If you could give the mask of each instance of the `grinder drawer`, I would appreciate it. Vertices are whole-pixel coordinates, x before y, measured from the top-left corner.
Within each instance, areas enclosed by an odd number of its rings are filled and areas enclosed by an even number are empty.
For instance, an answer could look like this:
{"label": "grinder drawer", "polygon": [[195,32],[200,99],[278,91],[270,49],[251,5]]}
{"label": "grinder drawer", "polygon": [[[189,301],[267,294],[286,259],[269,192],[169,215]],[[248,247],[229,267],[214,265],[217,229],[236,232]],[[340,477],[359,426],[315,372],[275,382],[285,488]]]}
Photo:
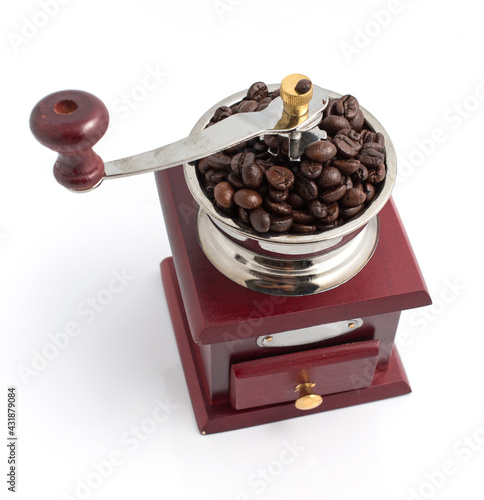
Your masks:
{"label": "grinder drawer", "polygon": [[292,401],[296,401],[300,395],[296,388],[302,384],[313,385],[314,393],[321,396],[368,387],[372,381],[376,366],[379,344],[379,340],[370,340],[276,356],[232,364],[230,376],[230,397],[232,406],[237,410]]}

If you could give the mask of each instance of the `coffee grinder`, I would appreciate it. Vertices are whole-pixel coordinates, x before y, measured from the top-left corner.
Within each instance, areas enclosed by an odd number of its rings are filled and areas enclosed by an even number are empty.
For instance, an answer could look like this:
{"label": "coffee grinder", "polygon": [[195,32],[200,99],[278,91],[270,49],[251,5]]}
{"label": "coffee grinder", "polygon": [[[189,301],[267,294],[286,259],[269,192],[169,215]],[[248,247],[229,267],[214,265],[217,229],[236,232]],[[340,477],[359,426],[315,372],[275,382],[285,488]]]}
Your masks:
{"label": "coffee grinder", "polygon": [[362,107],[366,127],[385,136],[386,177],[375,199],[358,215],[335,228],[312,234],[259,234],[218,210],[203,191],[194,168],[197,160],[257,137],[274,136],[286,141],[290,161],[298,162],[308,144],[328,137],[318,126],[328,101],[342,96],[313,84],[303,95],[295,90],[297,82],[306,77],[296,74],[286,77],[280,85],[268,85],[270,92],[280,88],[280,95],[261,111],[236,114],[207,127],[217,109],[240,102],[246,96],[246,90],[221,100],[200,118],[187,138],[145,153],[105,163],[92,149],[108,128],[109,116],[105,105],[90,93],[71,90],[57,92],[42,99],[32,111],[30,124],[35,137],[44,145],[60,153],[53,169],[57,181],[69,190],[86,192],[99,186],[103,180],[154,171],[173,256],[161,262],[161,273],[176,339],[198,427],[203,434],[232,430],[384,399],[409,393],[410,386],[394,342],[401,311],[431,304],[431,299],[390,193],[396,178],[396,156],[390,137],[374,116]]}

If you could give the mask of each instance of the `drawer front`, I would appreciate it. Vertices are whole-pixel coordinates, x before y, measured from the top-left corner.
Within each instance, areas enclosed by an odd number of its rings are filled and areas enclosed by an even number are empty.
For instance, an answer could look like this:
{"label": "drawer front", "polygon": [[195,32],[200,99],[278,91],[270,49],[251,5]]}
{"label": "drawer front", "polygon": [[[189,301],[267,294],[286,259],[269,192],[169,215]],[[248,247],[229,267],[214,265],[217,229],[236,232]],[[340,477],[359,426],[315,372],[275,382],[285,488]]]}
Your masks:
{"label": "drawer front", "polygon": [[232,406],[238,410],[287,402],[296,400],[299,395],[296,388],[299,384],[308,383],[314,383],[314,392],[322,396],[352,390],[361,389],[370,385],[375,371],[379,347],[379,340],[370,340],[276,356],[238,363],[231,365],[230,382],[230,397]]}

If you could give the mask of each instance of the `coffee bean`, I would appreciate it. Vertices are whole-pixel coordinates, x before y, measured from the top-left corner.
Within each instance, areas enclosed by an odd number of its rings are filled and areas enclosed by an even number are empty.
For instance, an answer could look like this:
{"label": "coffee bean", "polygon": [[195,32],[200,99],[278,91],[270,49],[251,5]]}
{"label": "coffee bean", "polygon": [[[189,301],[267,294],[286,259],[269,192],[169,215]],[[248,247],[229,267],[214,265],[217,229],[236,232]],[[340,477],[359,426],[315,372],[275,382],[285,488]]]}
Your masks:
{"label": "coffee bean", "polygon": [[215,170],[226,170],[231,163],[232,158],[228,155],[222,152],[220,152],[207,157],[207,160],[210,167]]}
{"label": "coffee bean", "polygon": [[357,99],[350,95],[346,95],[337,100],[335,107],[335,112],[339,115],[343,115],[346,119],[351,120],[356,117],[359,109],[359,105]]}
{"label": "coffee bean", "polygon": [[270,168],[265,172],[267,180],[271,186],[275,189],[279,190],[283,190],[287,189],[291,187],[294,181],[294,174],[287,168],[280,166],[275,166]]}
{"label": "coffee bean", "polygon": [[228,176],[228,182],[236,189],[240,189],[244,187],[244,183],[241,176],[236,172],[231,172]]}
{"label": "coffee bean", "polygon": [[335,135],[339,130],[344,129],[350,128],[350,124],[347,119],[342,116],[338,115],[330,115],[322,120],[320,128],[326,131],[331,136]]}
{"label": "coffee bean", "polygon": [[347,220],[357,215],[365,208],[365,204],[363,202],[362,204],[355,206],[357,207],[352,207],[344,208],[340,210],[340,216],[343,220]]}
{"label": "coffee bean", "polygon": [[304,199],[300,197],[297,193],[293,192],[290,192],[287,201],[292,207],[294,209],[300,209],[304,207],[306,203]]}
{"label": "coffee bean", "polygon": [[314,233],[316,230],[316,226],[312,225],[299,224],[295,223],[294,223],[291,229],[292,229],[293,232],[301,234],[305,234]]}
{"label": "coffee bean", "polygon": [[209,166],[208,158],[203,158],[198,161],[197,166],[198,171],[202,174],[204,174],[209,170],[211,169],[210,164]]}
{"label": "coffee bean", "polygon": [[308,201],[307,206],[309,213],[315,217],[320,219],[326,217],[328,214],[327,206],[319,201],[317,200],[313,200],[309,202]]}
{"label": "coffee bean", "polygon": [[353,182],[361,182],[365,181],[368,177],[369,173],[368,174],[368,169],[362,164],[360,164],[358,170],[351,175]]}
{"label": "coffee bean", "polygon": [[385,165],[383,164],[374,169],[371,169],[369,172],[368,179],[367,177],[368,182],[372,184],[376,184],[382,182],[384,179],[386,175]]}
{"label": "coffee bean", "polygon": [[351,189],[346,191],[346,192],[339,202],[342,207],[348,208],[355,207],[365,202],[366,196],[363,190],[356,188]]}
{"label": "coffee bean", "polygon": [[214,189],[214,194],[216,202],[223,208],[227,209],[231,208],[233,204],[233,200],[235,191],[231,184],[225,181],[217,184]]}
{"label": "coffee bean", "polygon": [[242,179],[245,186],[252,189],[256,189],[260,187],[262,183],[264,175],[263,171],[255,162],[250,164],[246,165],[242,168]]}
{"label": "coffee bean", "polygon": [[339,218],[339,206],[337,202],[336,202],[327,206],[328,214],[327,216],[321,219],[321,222],[325,224],[333,223],[335,221]]}
{"label": "coffee bean", "polygon": [[228,176],[226,171],[217,171],[213,169],[211,169],[205,173],[205,177],[206,179],[209,183],[218,184],[218,183],[226,180]]}
{"label": "coffee bean", "polygon": [[320,199],[323,203],[327,204],[331,204],[341,199],[345,195],[346,191],[346,184],[340,184],[340,185],[326,191],[321,194]]}
{"label": "coffee bean", "polygon": [[208,198],[213,200],[214,198],[214,192],[215,184],[211,183],[208,183],[204,186],[205,192]]}
{"label": "coffee bean", "polygon": [[249,219],[252,226],[257,232],[262,233],[268,232],[271,224],[271,219],[269,214],[263,208],[259,207],[252,211],[249,216]]}
{"label": "coffee bean", "polygon": [[352,129],[358,132],[362,130],[364,123],[364,117],[363,112],[359,109],[355,117],[349,121],[349,124]]}
{"label": "coffee bean", "polygon": [[274,202],[269,199],[265,199],[263,204],[265,209],[269,212],[276,215],[281,216],[285,216],[291,214],[292,208],[290,204],[284,201],[280,202]]}
{"label": "coffee bean", "polygon": [[255,162],[255,155],[250,152],[240,152],[233,157],[230,163],[230,166],[232,170],[240,174],[241,174],[244,166],[251,164]]}
{"label": "coffee bean", "polygon": [[253,84],[252,84],[248,90],[247,94],[247,98],[250,100],[254,100],[258,102],[265,98],[269,95],[268,89],[265,83],[261,82],[257,82]]}
{"label": "coffee bean", "polygon": [[257,192],[250,189],[244,188],[235,192],[234,196],[234,200],[237,205],[248,210],[254,209],[258,207],[262,204],[262,199],[261,195]]}
{"label": "coffee bean", "polygon": [[214,122],[216,122],[220,121],[221,117],[222,114],[226,114],[224,115],[229,116],[232,114],[232,109],[226,106],[221,106],[223,107],[220,107],[215,111],[213,119],[214,119]]}
{"label": "coffee bean", "polygon": [[320,140],[312,143],[307,147],[304,153],[307,158],[316,162],[323,163],[331,159],[336,155],[337,151],[335,145],[330,142],[326,140]]}
{"label": "coffee bean", "polygon": [[359,160],[355,159],[349,159],[345,160],[335,160],[333,161],[333,165],[342,173],[346,175],[348,175],[352,174],[357,171],[361,164]]}
{"label": "coffee bean", "polygon": [[266,97],[259,101],[258,100],[259,104],[257,110],[258,112],[264,110],[262,109],[266,109],[272,101],[272,98],[270,97]]}
{"label": "coffee bean", "polygon": [[341,133],[338,133],[333,140],[334,145],[342,158],[355,158],[358,154],[361,148],[360,144],[349,137]]}
{"label": "coffee bean", "polygon": [[299,80],[295,87],[295,91],[299,94],[304,94],[310,91],[312,87],[312,82],[308,79],[303,79]]}
{"label": "coffee bean", "polygon": [[274,99],[280,96],[280,88],[272,92],[272,96],[270,96]]}
{"label": "coffee bean", "polygon": [[371,202],[374,198],[376,194],[375,188],[374,187],[371,183],[367,182],[366,181],[363,185],[363,190],[365,193],[367,202]]}
{"label": "coffee bean", "polygon": [[309,200],[316,199],[318,195],[318,188],[315,182],[311,180],[301,176],[296,180],[295,185],[295,189],[298,195],[305,200]]}
{"label": "coffee bean", "polygon": [[267,191],[268,199],[269,199],[275,202],[280,202],[285,201],[288,197],[289,193],[289,189],[281,190],[275,189],[271,186],[270,185]]}
{"label": "coffee bean", "polygon": [[241,207],[237,207],[238,220],[246,224],[249,224],[249,215],[247,211],[243,208]]}
{"label": "coffee bean", "polygon": [[241,102],[237,109],[237,113],[241,113],[250,112],[256,111],[259,105],[257,101],[255,100],[247,100]]}
{"label": "coffee bean", "polygon": [[291,215],[287,215],[282,217],[271,217],[270,231],[279,233],[286,232],[293,226],[294,220]]}
{"label": "coffee bean", "polygon": [[383,153],[374,149],[369,149],[365,147],[361,151],[358,158],[364,165],[370,168],[375,168],[383,164],[385,155]]}
{"label": "coffee bean", "polygon": [[301,210],[294,210],[291,215],[293,216],[295,222],[299,224],[307,224],[313,221],[314,221],[314,215],[313,215],[307,211]]}
{"label": "coffee bean", "polygon": [[315,162],[310,160],[302,160],[300,170],[303,176],[309,179],[315,179],[320,176],[323,169],[322,163]]}
{"label": "coffee bean", "polygon": [[342,176],[340,171],[338,168],[331,166],[327,166],[322,169],[322,172],[318,180],[318,184],[322,189],[326,189],[334,187],[340,185],[342,180]]}

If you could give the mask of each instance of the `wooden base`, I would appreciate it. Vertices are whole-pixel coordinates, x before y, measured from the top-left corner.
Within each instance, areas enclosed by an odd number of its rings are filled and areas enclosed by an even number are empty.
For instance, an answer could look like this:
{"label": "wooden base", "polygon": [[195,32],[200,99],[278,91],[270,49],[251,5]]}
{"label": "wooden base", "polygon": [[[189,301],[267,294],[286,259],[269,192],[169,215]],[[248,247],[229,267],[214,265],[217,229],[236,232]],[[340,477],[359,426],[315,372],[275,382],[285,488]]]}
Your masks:
{"label": "wooden base", "polygon": [[387,369],[382,370],[377,369],[371,385],[365,388],[324,396],[323,404],[315,409],[304,412],[296,409],[293,402],[272,405],[243,410],[234,410],[228,401],[211,401],[199,345],[195,344],[189,325],[172,257],[162,261],[161,268],[163,281],[172,322],[193,407],[198,426],[202,434],[207,434],[237,429],[296,417],[384,399],[409,393],[411,389],[399,356],[397,350],[393,348]]}

